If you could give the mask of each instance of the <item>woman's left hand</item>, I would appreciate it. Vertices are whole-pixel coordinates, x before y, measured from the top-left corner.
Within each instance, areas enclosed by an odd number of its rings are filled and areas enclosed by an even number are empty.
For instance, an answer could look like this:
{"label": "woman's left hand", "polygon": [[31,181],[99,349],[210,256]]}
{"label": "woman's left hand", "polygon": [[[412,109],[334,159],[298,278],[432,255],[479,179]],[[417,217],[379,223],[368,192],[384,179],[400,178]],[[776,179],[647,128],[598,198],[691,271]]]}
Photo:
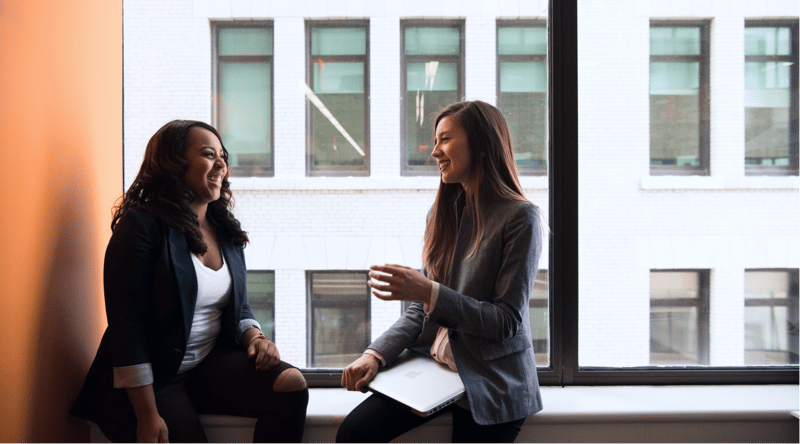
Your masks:
{"label": "woman's left hand", "polygon": [[280,355],[276,346],[273,342],[269,340],[263,335],[260,335],[253,338],[248,345],[247,352],[248,357],[255,358],[255,366],[256,370],[268,370],[276,366],[280,361]]}
{"label": "woman's left hand", "polygon": [[[432,281],[428,279],[421,273],[415,269],[404,266],[393,264],[388,264],[383,266],[375,265],[370,267],[369,275],[372,279],[367,284],[373,289],[372,294],[380,299],[388,301],[399,300],[415,301],[429,304],[432,286]],[[375,281],[379,281],[386,284],[379,283]]]}

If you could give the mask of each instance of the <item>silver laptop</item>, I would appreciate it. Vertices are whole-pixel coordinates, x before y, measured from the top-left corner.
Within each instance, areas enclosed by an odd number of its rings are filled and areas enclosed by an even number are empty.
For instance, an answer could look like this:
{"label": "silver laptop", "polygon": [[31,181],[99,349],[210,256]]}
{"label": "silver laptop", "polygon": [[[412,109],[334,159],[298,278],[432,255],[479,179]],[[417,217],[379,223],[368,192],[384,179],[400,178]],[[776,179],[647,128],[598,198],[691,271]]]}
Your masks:
{"label": "silver laptop", "polygon": [[437,362],[431,357],[407,349],[390,365],[380,370],[373,380],[368,385],[368,389],[372,391],[389,397],[410,407],[413,412],[421,416],[428,416],[454,402],[463,396],[465,392],[464,386],[458,374],[450,369],[445,365]]}

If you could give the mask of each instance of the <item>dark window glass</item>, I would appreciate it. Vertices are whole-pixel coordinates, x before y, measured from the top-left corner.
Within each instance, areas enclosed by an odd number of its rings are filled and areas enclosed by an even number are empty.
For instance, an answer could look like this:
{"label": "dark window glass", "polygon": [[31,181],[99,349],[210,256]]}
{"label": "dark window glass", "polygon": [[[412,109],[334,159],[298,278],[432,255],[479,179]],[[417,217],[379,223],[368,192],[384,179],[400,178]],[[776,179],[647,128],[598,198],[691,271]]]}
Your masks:
{"label": "dark window glass", "polygon": [[272,69],[273,29],[264,26],[252,27],[236,27],[219,25],[216,29],[217,79],[217,128],[230,155],[229,160],[230,174],[234,176],[269,176],[274,175],[272,141]]}
{"label": "dark window glass", "polygon": [[306,273],[309,281],[310,315],[310,349],[308,366],[314,368],[343,368],[359,357],[370,343],[370,301],[371,295],[367,284],[369,272],[339,272],[317,271]]}
{"label": "dark window glass", "polygon": [[709,361],[708,356],[708,273],[704,271],[659,271],[653,270],[650,274],[650,365],[707,365]]}
{"label": "dark window glass", "polygon": [[270,340],[275,341],[275,278],[274,271],[265,271],[249,270],[247,273],[247,289],[249,302],[257,321],[261,324],[262,331]]}
{"label": "dark window glass", "polygon": [[368,84],[367,80],[368,68],[368,26],[366,22],[333,24],[309,22],[309,86],[306,90],[309,110],[309,139],[308,170],[310,175],[369,175],[368,123]]}
{"label": "dark window glass", "polygon": [[798,363],[798,270],[746,270],[745,275],[745,365],[781,365]]}
{"label": "dark window glass", "polygon": [[547,149],[547,42],[545,22],[518,23],[514,21],[498,21],[497,35],[498,49],[498,105],[507,120],[515,152],[515,159],[521,173],[544,175],[546,171]]}
{"label": "dark window glass", "polygon": [[402,155],[404,174],[437,174],[434,160],[431,156],[433,148],[434,119],[440,110],[463,97],[462,27],[459,22],[404,22],[402,30],[403,51],[402,58],[403,80],[404,120],[403,139],[404,147]]}
{"label": "dark window glass", "polygon": [[707,25],[670,26],[662,24],[652,24],[650,31],[650,152],[651,174],[708,174],[708,97],[707,92],[708,74]]}

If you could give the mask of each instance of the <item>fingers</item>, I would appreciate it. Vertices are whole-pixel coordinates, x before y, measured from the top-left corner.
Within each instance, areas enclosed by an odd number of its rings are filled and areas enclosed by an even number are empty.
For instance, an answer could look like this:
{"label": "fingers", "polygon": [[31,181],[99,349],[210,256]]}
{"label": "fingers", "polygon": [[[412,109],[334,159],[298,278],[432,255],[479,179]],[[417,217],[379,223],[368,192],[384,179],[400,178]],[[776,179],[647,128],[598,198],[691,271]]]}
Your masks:
{"label": "fingers", "polygon": [[268,340],[259,340],[254,342],[254,351],[253,356],[255,356],[255,366],[256,370],[268,370],[272,368],[280,362],[280,355],[275,344]]}

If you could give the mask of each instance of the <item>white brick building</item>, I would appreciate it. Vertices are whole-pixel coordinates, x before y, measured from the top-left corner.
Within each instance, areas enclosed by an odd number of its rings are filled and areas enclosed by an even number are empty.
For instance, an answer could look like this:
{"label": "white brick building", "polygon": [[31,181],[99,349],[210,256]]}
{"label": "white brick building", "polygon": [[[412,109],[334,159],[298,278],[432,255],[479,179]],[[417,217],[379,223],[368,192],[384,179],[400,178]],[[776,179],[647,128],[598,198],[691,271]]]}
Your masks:
{"label": "white brick building", "polygon": [[[246,251],[249,270],[274,270],[275,339],[284,360],[304,368],[309,361],[308,288],[306,271],[365,270],[372,264],[391,263],[420,267],[424,220],[439,184],[437,176],[403,176],[402,169],[401,19],[458,19],[464,22],[464,97],[497,104],[497,19],[547,19],[546,0],[376,2],[344,0],[133,0],[124,2],[124,175],[126,188],[136,175],[149,136],[171,119],[197,119],[215,124],[213,22],[270,21],[274,32],[273,127],[274,176],[270,177],[232,177],[237,216],[252,240]],[[594,0],[579,2],[580,322],[580,364],[594,366],[637,366],[650,364],[650,270],[709,270],[708,365],[743,365],[745,350],[745,269],[797,269],[800,265],[798,176],[757,176],[745,174],[745,122],[744,39],[746,18],[790,18],[796,28],[800,6],[793,0],[763,2],[719,1]],[[307,177],[306,98],[297,83],[306,77],[306,20],[369,19],[369,175],[364,177]],[[709,175],[650,175],[650,22],[657,19],[709,21]],[[386,329],[400,315],[400,304],[371,301],[369,322],[373,338]],[[547,211],[547,177],[525,175],[521,180],[527,197]],[[548,268],[546,250],[539,268]]]}

